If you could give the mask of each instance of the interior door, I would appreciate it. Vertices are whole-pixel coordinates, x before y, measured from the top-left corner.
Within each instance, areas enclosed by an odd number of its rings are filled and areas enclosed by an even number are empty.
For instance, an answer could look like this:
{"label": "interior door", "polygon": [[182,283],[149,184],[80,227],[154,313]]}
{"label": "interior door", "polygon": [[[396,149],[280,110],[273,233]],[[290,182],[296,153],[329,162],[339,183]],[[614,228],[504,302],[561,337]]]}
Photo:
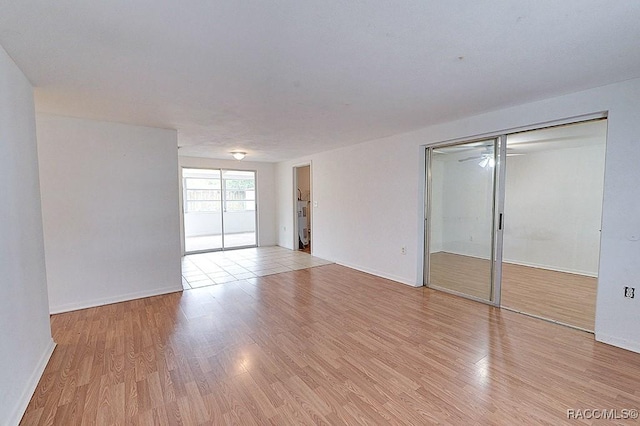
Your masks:
{"label": "interior door", "polygon": [[494,302],[494,278],[495,240],[496,180],[499,157],[497,153],[498,139],[485,140],[433,148],[428,148],[427,197],[427,246],[425,261],[425,285],[484,301]]}

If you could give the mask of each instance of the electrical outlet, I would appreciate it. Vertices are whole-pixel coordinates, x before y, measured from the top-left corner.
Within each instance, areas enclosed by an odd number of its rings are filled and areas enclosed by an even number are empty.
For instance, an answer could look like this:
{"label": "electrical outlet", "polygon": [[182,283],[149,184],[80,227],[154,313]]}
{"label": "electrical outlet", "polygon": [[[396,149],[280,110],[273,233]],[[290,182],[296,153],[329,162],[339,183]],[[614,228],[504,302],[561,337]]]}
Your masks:
{"label": "electrical outlet", "polygon": [[401,247],[401,253],[402,255],[406,255],[406,247],[402,246],[404,247]]}
{"label": "electrical outlet", "polygon": [[634,298],[635,292],[635,288],[631,287],[625,287],[625,298]]}

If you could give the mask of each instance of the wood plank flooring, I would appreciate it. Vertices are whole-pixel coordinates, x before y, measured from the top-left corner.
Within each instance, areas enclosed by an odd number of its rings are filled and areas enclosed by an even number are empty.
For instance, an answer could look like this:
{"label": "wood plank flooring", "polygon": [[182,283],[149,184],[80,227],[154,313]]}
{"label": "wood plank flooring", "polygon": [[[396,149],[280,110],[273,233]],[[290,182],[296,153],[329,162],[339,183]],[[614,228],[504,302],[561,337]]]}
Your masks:
{"label": "wood plank flooring", "polygon": [[542,317],[551,319],[591,331],[595,330],[595,313],[597,282],[597,278],[519,265],[504,263],[503,267],[502,294],[502,306]]}
{"label": "wood plank flooring", "polygon": [[567,409],[640,409],[640,355],[593,341],[593,335],[425,288],[413,288],[336,265],[328,265],[67,313],[52,316],[53,337],[58,344],[22,420],[22,425],[130,425],[315,424],[589,424],[567,419]]}
{"label": "wood plank flooring", "polygon": [[[597,278],[507,263],[503,263],[502,292],[501,305],[506,307],[591,331],[595,329],[595,313]],[[443,252],[431,254],[432,282],[441,287],[470,295],[483,299],[489,299],[490,291],[490,261],[473,257]]]}
{"label": "wood plank flooring", "polygon": [[485,300],[489,300],[491,293],[491,261],[484,259],[445,252],[438,252],[430,254],[430,283],[439,287],[451,290]]}

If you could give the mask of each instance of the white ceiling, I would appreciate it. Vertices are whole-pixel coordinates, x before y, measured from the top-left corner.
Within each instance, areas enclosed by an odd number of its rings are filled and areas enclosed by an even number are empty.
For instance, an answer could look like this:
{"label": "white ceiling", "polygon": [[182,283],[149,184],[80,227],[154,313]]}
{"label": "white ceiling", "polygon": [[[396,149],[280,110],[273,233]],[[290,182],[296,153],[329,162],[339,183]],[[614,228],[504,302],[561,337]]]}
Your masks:
{"label": "white ceiling", "polygon": [[278,161],[403,132],[481,112],[624,80],[640,76],[640,1],[551,0],[485,1],[454,0],[360,1],[259,0],[120,0],[98,1],[76,0],[0,0],[0,42],[35,86],[37,110],[57,114],[177,129],[181,155],[197,155],[229,159],[229,150],[247,150],[247,160]]}

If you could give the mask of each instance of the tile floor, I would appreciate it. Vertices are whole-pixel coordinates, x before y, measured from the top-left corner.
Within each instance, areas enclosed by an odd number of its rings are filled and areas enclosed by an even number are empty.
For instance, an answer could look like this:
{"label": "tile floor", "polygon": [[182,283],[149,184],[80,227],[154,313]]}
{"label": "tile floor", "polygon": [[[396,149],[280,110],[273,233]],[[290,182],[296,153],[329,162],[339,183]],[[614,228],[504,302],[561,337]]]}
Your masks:
{"label": "tile floor", "polygon": [[279,247],[259,247],[253,248],[186,255],[182,260],[182,281],[184,289],[188,289],[207,286],[263,276],[324,265],[331,264],[330,262],[300,251],[294,251]]}

